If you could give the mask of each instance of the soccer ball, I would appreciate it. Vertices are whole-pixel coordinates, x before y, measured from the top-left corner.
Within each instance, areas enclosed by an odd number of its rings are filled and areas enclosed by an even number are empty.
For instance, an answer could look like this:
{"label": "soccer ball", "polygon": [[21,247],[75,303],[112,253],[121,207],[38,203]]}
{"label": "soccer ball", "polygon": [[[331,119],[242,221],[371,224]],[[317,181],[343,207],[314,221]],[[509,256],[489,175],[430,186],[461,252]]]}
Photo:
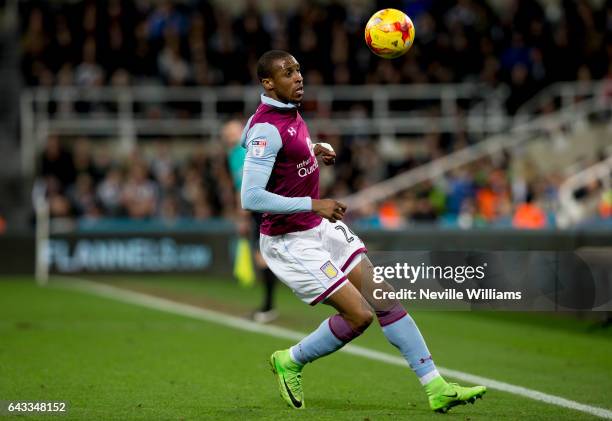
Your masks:
{"label": "soccer ball", "polygon": [[409,50],[413,43],[415,35],[414,25],[409,17],[399,10],[388,8],[376,12],[369,20],[365,28],[365,39],[368,46],[373,53],[383,58],[390,59],[396,58],[404,54]]}

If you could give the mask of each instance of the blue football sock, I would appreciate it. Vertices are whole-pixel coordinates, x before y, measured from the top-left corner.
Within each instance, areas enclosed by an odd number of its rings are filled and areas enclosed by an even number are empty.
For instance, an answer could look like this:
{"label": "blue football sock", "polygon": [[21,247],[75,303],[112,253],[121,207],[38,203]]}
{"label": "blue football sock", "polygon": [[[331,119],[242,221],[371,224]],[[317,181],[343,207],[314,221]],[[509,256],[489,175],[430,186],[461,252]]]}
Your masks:
{"label": "blue football sock", "polygon": [[409,364],[411,368],[419,378],[420,382],[424,385],[439,375],[427,346],[418,328],[411,317],[404,311],[404,315],[398,319],[394,320],[388,324],[383,324],[384,316],[377,314],[381,323],[383,332],[388,341],[399,349],[401,353]]}
{"label": "blue football sock", "polygon": [[325,320],[324,320],[318,328],[298,343],[290,348],[290,354],[293,361],[302,365],[334,352],[362,333],[352,329],[346,320],[337,314]]}

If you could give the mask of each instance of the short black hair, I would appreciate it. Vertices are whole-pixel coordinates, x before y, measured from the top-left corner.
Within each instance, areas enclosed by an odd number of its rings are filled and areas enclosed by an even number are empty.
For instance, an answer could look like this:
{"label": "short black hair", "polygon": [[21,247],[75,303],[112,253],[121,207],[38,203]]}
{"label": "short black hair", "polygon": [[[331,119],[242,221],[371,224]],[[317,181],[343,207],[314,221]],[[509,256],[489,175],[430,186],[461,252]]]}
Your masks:
{"label": "short black hair", "polygon": [[271,50],[264,53],[259,59],[257,65],[257,76],[260,81],[264,79],[272,76],[272,66],[275,61],[291,56],[291,54],[285,51],[281,50]]}

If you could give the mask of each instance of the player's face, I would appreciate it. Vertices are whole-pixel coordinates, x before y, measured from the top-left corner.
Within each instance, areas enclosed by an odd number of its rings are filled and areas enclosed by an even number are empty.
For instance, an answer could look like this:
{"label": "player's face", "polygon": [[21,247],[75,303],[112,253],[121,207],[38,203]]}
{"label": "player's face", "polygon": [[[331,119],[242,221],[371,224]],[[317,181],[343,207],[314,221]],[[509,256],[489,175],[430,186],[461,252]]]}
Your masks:
{"label": "player's face", "polygon": [[288,57],[276,61],[271,79],[270,81],[272,88],[278,99],[284,102],[299,103],[301,102],[304,94],[303,83],[303,78],[300,71],[300,65],[293,56],[286,56]]}

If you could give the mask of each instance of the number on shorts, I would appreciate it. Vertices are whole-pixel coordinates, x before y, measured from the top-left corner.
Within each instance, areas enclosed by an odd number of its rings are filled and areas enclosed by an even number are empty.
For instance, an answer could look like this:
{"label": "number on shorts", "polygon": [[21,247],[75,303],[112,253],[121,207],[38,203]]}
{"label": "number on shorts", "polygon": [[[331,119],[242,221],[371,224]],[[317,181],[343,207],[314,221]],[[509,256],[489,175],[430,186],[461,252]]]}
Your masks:
{"label": "number on shorts", "polygon": [[[354,234],[350,229],[350,228],[345,229],[345,227],[344,226],[336,225],[334,228],[334,229],[342,231],[342,232],[344,235],[347,242],[350,243],[354,240]],[[349,237],[349,233],[348,235],[347,230],[353,235]]]}

